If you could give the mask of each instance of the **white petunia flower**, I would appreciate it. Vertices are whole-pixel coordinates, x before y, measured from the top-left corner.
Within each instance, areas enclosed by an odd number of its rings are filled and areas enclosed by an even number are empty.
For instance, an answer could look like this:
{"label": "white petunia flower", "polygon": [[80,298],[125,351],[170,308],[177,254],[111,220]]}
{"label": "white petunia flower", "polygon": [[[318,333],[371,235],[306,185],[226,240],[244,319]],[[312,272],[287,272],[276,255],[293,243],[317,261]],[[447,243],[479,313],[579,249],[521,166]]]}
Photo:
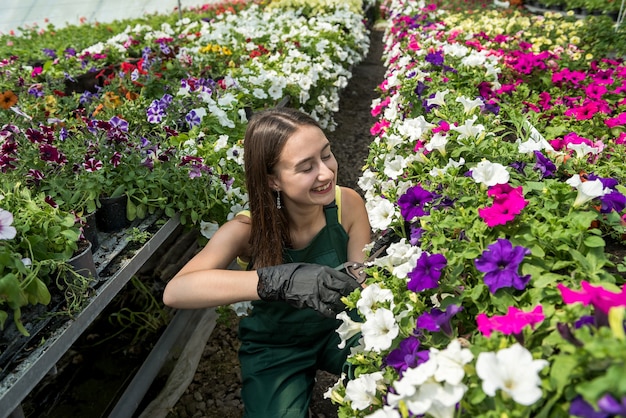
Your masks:
{"label": "white petunia flower", "polygon": [[462,348],[456,339],[444,350],[440,351],[431,349],[428,361],[414,368],[407,369],[400,380],[394,382],[395,393],[388,393],[388,404],[396,407],[402,400],[411,413],[417,415],[426,414],[439,418],[453,418],[456,410],[456,404],[460,402],[467,388],[464,384],[460,383],[464,375],[463,365],[470,361],[472,356],[470,351]]}
{"label": "white petunia flower", "polygon": [[384,174],[389,178],[394,180],[403,175],[405,169],[407,165],[405,158],[397,155],[393,159],[385,161],[384,168]]}
{"label": "white petunia flower", "polygon": [[394,318],[393,312],[385,308],[378,308],[373,314],[368,316],[362,327],[362,334],[366,350],[378,353],[391,347],[393,341],[397,336],[399,332],[399,327]]}
{"label": "white petunia flower", "polygon": [[426,105],[430,107],[434,105],[443,106],[445,105],[445,97],[449,92],[450,91],[446,89],[446,90],[436,92],[434,97],[426,99]]}
{"label": "white petunia flower", "polygon": [[386,249],[387,255],[385,256],[379,257],[373,261],[374,265],[385,268],[399,278],[406,278],[409,272],[411,272],[415,267],[417,262],[423,251],[418,247],[411,245],[404,237],[397,243],[392,244]]}
{"label": "white petunia flower", "polygon": [[429,151],[437,150],[445,157],[446,153],[445,147],[448,142],[448,137],[438,132],[438,133],[434,134],[428,144],[424,147]]}
{"label": "white petunia flower", "polygon": [[358,181],[358,185],[361,190],[366,192],[373,189],[377,183],[376,174],[369,168],[363,171]]}
{"label": "white petunia flower", "polygon": [[472,178],[476,183],[480,183],[489,186],[493,186],[497,184],[503,184],[508,183],[510,177],[506,167],[498,163],[492,163],[487,160],[481,160],[471,171]]}
{"label": "white petunia flower", "polygon": [[482,389],[488,396],[495,396],[497,390],[500,389],[512,397],[515,402],[526,406],[531,405],[541,398],[542,394],[541,386],[541,379],[538,374],[549,363],[545,360],[534,360],[531,353],[526,349],[517,343],[512,346],[496,352],[483,352],[479,354],[476,364],[476,373],[482,380]]}
{"label": "white petunia flower", "polygon": [[268,96],[266,92],[261,88],[254,88],[252,92],[253,96],[258,99],[266,99]]}
{"label": "white petunia flower", "polygon": [[373,413],[365,416],[365,418],[401,418],[400,412],[393,408],[388,406],[384,406],[382,409],[378,409]]}
{"label": "white petunia flower", "polygon": [[213,222],[209,222],[201,221],[200,226],[200,231],[202,235],[208,239],[212,238],[212,237],[217,231],[219,227],[218,223]]}
{"label": "white petunia flower", "polygon": [[442,168],[434,167],[434,168],[430,170],[429,174],[433,177],[442,176],[447,173],[447,171],[451,168],[457,168],[461,166],[466,162],[462,156],[458,162],[457,162],[452,159],[449,159],[447,165]]}
{"label": "white petunia flower", "polygon": [[341,340],[340,344],[338,344],[338,348],[342,349],[345,347],[347,340],[356,335],[361,331],[362,323],[360,322],[353,321],[348,314],[344,311],[336,315],[336,318],[343,321],[341,325],[335,331],[340,335]]}
{"label": "white petunia flower", "polygon": [[415,118],[405,119],[401,123],[397,128],[398,133],[406,138],[411,142],[415,142],[423,137],[424,134],[429,131],[437,125],[431,123],[426,120],[423,115],[418,116],[420,117]]}
{"label": "white petunia flower", "polygon": [[436,362],[430,360],[421,364],[414,368],[409,368],[404,371],[402,378],[393,383],[395,391],[388,394],[388,402],[390,406],[398,406],[402,400],[413,414],[423,414],[432,406],[432,399],[424,394],[419,388],[431,379],[436,369]]}
{"label": "white petunia flower", "polygon": [[214,151],[216,151],[216,152],[222,149],[228,145],[228,139],[229,139],[228,135],[227,135],[224,134],[219,136],[214,147]]}
{"label": "white petunia flower", "polygon": [[245,316],[247,316],[250,310],[253,307],[251,302],[249,301],[243,301],[245,302],[240,302],[234,303],[230,305],[231,309],[235,312],[238,317]]}
{"label": "white petunia flower", "polygon": [[461,103],[463,106],[465,115],[466,114],[470,114],[477,108],[478,108],[484,104],[483,100],[481,98],[477,98],[473,100],[471,100],[463,96],[459,96],[458,98],[457,96],[456,102]]}
{"label": "white petunia flower", "polygon": [[476,122],[477,116],[475,115],[470,119],[466,119],[463,125],[457,126],[451,126],[450,129],[459,133],[458,140],[463,140],[461,139],[476,137],[482,133],[486,128],[480,124],[474,125],[475,120]]}
{"label": "white petunia flower", "polygon": [[395,205],[387,199],[376,195],[374,198],[366,202],[366,208],[369,218],[371,226],[374,232],[379,231],[386,230],[392,222],[395,215]]}
{"label": "white petunia flower", "polygon": [[4,209],[0,209],[0,240],[10,240],[14,238],[17,234],[17,230],[12,224],[14,220],[14,217],[12,213]]}
{"label": "white petunia flower", "polygon": [[376,373],[363,374],[347,383],[346,388],[345,400],[350,401],[353,410],[363,410],[379,402],[376,398],[377,386],[382,382],[383,378],[382,372],[374,372]]}
{"label": "white petunia flower", "polygon": [[578,193],[573,205],[574,207],[578,207],[595,198],[603,196],[606,192],[606,191],[600,179],[583,182],[578,174],[576,174],[566,181],[566,183],[577,189]]}
{"label": "white petunia flower", "polygon": [[360,313],[366,318],[373,314],[375,305],[385,302],[393,302],[393,292],[389,289],[383,289],[378,284],[374,283],[362,290],[361,295],[356,306]]}
{"label": "white petunia flower", "polygon": [[462,347],[457,339],[451,341],[447,348],[441,351],[431,348],[430,355],[432,358],[436,358],[437,364],[437,369],[434,375],[435,380],[439,382],[446,382],[452,385],[459,385],[465,375],[464,366],[473,359],[473,355],[470,350]]}
{"label": "white petunia flower", "polygon": [[589,154],[596,155],[600,152],[600,148],[590,146],[585,143],[575,144],[571,143],[567,144],[566,148],[572,150],[576,151],[576,158],[580,159],[585,157]]}

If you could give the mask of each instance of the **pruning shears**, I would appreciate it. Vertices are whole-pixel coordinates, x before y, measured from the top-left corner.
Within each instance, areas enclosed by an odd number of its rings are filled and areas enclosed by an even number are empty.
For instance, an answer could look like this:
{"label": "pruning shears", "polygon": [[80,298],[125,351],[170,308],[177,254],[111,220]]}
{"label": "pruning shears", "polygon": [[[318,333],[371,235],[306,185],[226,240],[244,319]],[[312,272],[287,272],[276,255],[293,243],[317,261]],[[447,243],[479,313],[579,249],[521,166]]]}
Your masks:
{"label": "pruning shears", "polygon": [[359,262],[347,261],[334,268],[337,270],[342,271],[356,280],[360,285],[364,283],[367,277],[365,271],[367,264],[373,261],[389,247],[394,237],[382,237],[384,238],[376,242],[368,258],[363,262]]}

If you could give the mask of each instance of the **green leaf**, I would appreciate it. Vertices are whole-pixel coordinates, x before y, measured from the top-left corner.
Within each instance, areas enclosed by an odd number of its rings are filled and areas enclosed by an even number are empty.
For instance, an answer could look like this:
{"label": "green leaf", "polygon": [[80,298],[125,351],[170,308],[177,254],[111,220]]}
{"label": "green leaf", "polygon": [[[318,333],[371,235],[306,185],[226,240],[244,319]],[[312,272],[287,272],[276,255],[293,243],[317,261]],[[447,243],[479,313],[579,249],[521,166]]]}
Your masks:
{"label": "green leaf", "polygon": [[131,221],[135,220],[135,219],[137,215],[137,208],[132,199],[128,199],[126,210],[126,215],[128,220]]}
{"label": "green leaf", "polygon": [[593,248],[604,247],[606,243],[605,242],[603,238],[599,236],[592,235],[587,237],[586,237],[583,242],[586,247]]}
{"label": "green leaf", "polygon": [[563,276],[558,274],[547,272],[537,276],[533,276],[532,282],[533,286],[538,288],[542,288],[546,287],[550,285],[555,285],[562,281]]}
{"label": "green leaf", "polygon": [[578,364],[577,360],[575,357],[567,355],[560,355],[555,357],[550,369],[550,382],[552,386],[557,392],[562,393],[566,386],[567,386],[571,383],[570,378],[574,369]]}

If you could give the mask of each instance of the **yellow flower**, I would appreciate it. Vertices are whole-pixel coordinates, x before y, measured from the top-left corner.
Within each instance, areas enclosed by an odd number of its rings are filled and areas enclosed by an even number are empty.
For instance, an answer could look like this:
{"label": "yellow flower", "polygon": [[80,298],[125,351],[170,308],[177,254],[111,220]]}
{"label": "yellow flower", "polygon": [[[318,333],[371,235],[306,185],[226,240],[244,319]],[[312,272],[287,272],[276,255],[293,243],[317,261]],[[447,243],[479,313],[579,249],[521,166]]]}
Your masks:
{"label": "yellow flower", "polygon": [[115,108],[121,105],[121,100],[119,96],[112,92],[106,92],[104,95],[104,103],[105,107],[110,108]]}
{"label": "yellow flower", "polygon": [[56,113],[57,109],[57,100],[55,96],[51,95],[47,95],[45,98],[45,110],[51,113],[52,114]]}

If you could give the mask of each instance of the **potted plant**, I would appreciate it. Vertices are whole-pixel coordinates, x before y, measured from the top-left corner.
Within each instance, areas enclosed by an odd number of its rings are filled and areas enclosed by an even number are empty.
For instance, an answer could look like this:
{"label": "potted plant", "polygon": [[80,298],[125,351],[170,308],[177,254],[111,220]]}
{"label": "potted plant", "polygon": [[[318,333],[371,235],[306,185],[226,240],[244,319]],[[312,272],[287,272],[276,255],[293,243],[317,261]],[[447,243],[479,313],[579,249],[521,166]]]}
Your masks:
{"label": "potted plant", "polygon": [[33,194],[29,188],[20,183],[0,185],[0,327],[4,327],[9,314],[12,310],[14,324],[24,335],[29,334],[20,319],[23,307],[39,304],[48,304],[50,300],[50,289],[57,284],[56,277],[64,270],[63,266],[74,254],[78,247],[81,231],[74,215],[50,205],[42,193]]}

